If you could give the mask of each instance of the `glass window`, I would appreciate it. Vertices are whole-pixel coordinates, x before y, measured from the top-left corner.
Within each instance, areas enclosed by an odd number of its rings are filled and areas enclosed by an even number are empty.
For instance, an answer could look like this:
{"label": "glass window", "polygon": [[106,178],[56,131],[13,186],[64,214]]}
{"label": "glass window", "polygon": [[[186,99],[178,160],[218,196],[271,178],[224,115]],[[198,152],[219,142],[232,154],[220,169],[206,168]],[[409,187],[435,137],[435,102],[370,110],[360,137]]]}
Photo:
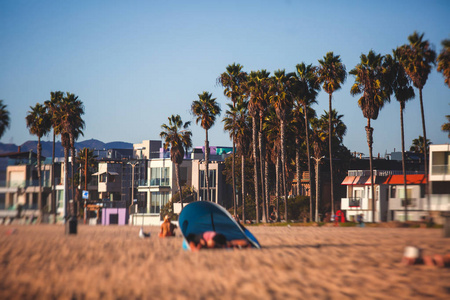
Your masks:
{"label": "glass window", "polygon": [[163,186],[167,186],[171,185],[169,183],[169,168],[167,167],[163,168],[161,168],[161,185]]}
{"label": "glass window", "polygon": [[99,182],[106,182],[106,173],[103,173],[99,175]]}

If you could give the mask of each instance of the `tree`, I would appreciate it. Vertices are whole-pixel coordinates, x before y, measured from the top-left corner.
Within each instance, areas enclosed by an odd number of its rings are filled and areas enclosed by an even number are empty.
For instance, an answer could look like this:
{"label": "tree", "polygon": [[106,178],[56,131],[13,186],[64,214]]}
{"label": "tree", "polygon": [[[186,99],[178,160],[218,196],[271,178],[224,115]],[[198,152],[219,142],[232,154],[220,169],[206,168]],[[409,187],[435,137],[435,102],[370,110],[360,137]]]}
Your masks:
{"label": "tree", "polygon": [[[316,99],[320,86],[317,74],[317,68],[311,65],[313,64],[307,65],[303,62],[296,65],[296,73],[294,79],[296,83],[294,86],[294,98],[298,104],[303,106],[303,113],[305,124],[305,136],[307,155],[308,166],[309,180],[309,185],[311,188],[311,169],[309,137],[309,121],[308,121],[311,117],[315,117],[315,113],[310,115],[308,114],[308,110],[313,104],[317,103]],[[312,220],[312,197],[310,197],[310,220]]]}
{"label": "tree", "polygon": [[402,151],[402,168],[404,184],[405,197],[404,201],[405,205],[404,207],[405,213],[405,222],[407,219],[408,211],[407,209],[408,205],[407,192],[406,168],[405,155],[403,109],[405,108],[405,103],[409,100],[414,98],[415,94],[410,82],[402,65],[399,63],[398,58],[397,50],[394,50],[394,56],[386,55],[385,62],[385,72],[387,84],[390,88],[389,94],[393,93],[400,105],[400,116]]}
{"label": "tree", "polygon": [[[259,71],[252,71],[249,76],[245,88],[248,93],[250,98],[248,107],[250,116],[252,117],[252,151],[254,163],[254,172],[255,194],[256,222],[258,223],[260,219],[259,206],[259,180],[261,176],[258,173],[258,160],[257,147],[263,147],[258,141],[257,133],[261,131],[261,117],[263,114],[259,112],[266,106],[270,85],[270,81],[269,77],[270,73],[265,70],[261,70]],[[260,161],[263,159],[260,156]],[[258,131],[258,124],[260,124]],[[262,141],[261,137],[260,139],[260,143]],[[263,202],[263,208],[265,207]]]}
{"label": "tree", "polygon": [[3,100],[0,100],[0,138],[1,138],[6,130],[7,127],[8,129],[10,125],[10,121],[9,112],[6,108],[7,108],[7,105],[3,104]]}
{"label": "tree", "polygon": [[291,94],[289,90],[293,73],[288,73],[286,74],[285,70],[276,70],[272,79],[272,86],[274,90],[273,94],[270,97],[270,101],[274,108],[278,119],[280,120],[280,138],[281,150],[282,178],[282,182],[284,194],[284,200],[285,210],[284,214],[287,223],[288,213],[286,181],[286,148],[285,150],[286,143],[285,139],[286,127],[286,121],[287,113],[292,109],[293,101]]}
{"label": "tree", "polygon": [[446,115],[447,120],[448,121],[441,126],[441,130],[448,133],[448,138],[450,138],[450,115]]}
{"label": "tree", "polygon": [[443,48],[437,58],[438,68],[437,66],[437,71],[441,72],[445,78],[445,82],[450,89],[450,39],[446,39],[441,42]]}
{"label": "tree", "polygon": [[30,133],[38,137],[37,152],[37,172],[39,189],[38,198],[38,206],[39,214],[37,223],[41,223],[43,211],[42,198],[42,193],[41,170],[41,150],[42,152],[41,138],[49,132],[51,127],[51,122],[50,117],[45,106],[38,103],[33,107],[30,106],[31,111],[28,111],[26,118],[26,125]]}
{"label": "tree", "polygon": [[84,113],[84,109],[82,101],[78,99],[78,97],[71,93],[67,92],[66,95],[62,97],[54,116],[55,119],[53,123],[55,133],[61,135],[61,143],[64,149],[64,160],[65,184],[64,188],[65,206],[65,219],[68,219],[69,192],[68,194],[69,165],[68,163],[69,151],[72,150],[72,155],[73,159],[71,164],[72,194],[74,198],[73,163],[75,159],[74,145],[79,136],[83,134],[82,130],[84,127],[84,122],[81,117]]}
{"label": "tree", "polygon": [[[234,136],[234,141],[236,142],[237,150],[241,158],[241,180],[242,214],[242,219],[244,223],[245,221],[245,155],[248,149],[249,143],[248,144],[250,133],[250,129],[248,111],[247,106],[248,102],[244,100],[239,100],[235,105],[227,104],[228,108],[223,119],[224,123],[224,129],[230,133],[230,137]],[[234,215],[238,214],[236,213],[236,204],[234,207]],[[234,175],[234,167],[232,167],[232,172]],[[232,164],[235,164],[234,159],[232,159]],[[232,174],[232,180],[234,183],[234,177]]]}
{"label": "tree", "polygon": [[202,128],[205,129],[205,165],[206,191],[207,189],[206,197],[206,201],[209,201],[209,162],[209,154],[210,150],[209,148],[208,131],[214,124],[217,116],[220,115],[221,110],[219,106],[216,101],[216,98],[212,98],[212,94],[205,91],[201,94],[198,94],[199,100],[194,100],[191,106],[191,110],[194,116],[196,116],[196,124],[200,123]]}
{"label": "tree", "polygon": [[[333,108],[331,115],[331,121],[332,127],[331,138],[333,142],[333,152],[336,152],[336,148],[343,143],[343,138],[347,132],[347,128],[342,119],[344,116],[340,114]],[[324,111],[324,114],[320,116],[320,118],[318,121],[318,126],[320,126],[323,133],[329,139],[329,126],[328,128],[330,118],[329,113],[330,112]]]}
{"label": "tree", "polygon": [[[170,152],[171,160],[175,165],[175,171],[178,189],[179,190],[181,207],[183,210],[183,200],[181,196],[182,195],[180,173],[180,165],[183,161],[185,153],[188,149],[192,147],[192,142],[191,138],[192,134],[188,128],[190,125],[189,121],[184,123],[179,115],[173,115],[169,118],[168,116],[169,124],[164,124],[160,127],[164,130],[160,132],[160,137],[165,140],[164,145],[164,149],[166,150],[170,147]],[[173,201],[172,203],[172,212],[173,210]]]}
{"label": "tree", "polygon": [[91,181],[94,171],[98,165],[97,161],[97,157],[94,153],[94,149],[90,149],[85,147],[79,152],[76,158],[76,162],[79,166],[78,171],[80,171],[81,176],[76,184],[82,186],[84,190],[87,190],[87,184]]}
{"label": "tree", "polygon": [[52,206],[52,210],[54,214],[54,221],[56,224],[57,218],[57,208],[55,190],[55,138],[57,134],[55,130],[58,126],[58,113],[60,109],[60,104],[62,100],[63,96],[63,92],[58,91],[56,92],[51,92],[51,99],[46,101],[44,103],[51,118],[52,125],[53,131],[52,156],[52,176],[51,174],[52,188],[51,198]]}
{"label": "tree", "polygon": [[384,57],[370,50],[368,55],[362,54],[361,57],[361,62],[354,67],[349,73],[355,76],[355,83],[352,85],[350,93],[354,96],[360,94],[362,94],[358,101],[358,106],[361,108],[363,115],[367,120],[366,132],[370,158],[370,170],[372,201],[372,222],[375,222],[375,201],[373,167],[373,129],[370,123],[371,119],[376,120],[380,111],[385,103],[389,101],[389,90],[385,85],[386,80],[383,69],[383,65]]}
{"label": "tree", "polygon": [[[430,140],[427,139],[425,144],[425,142],[424,137],[420,136],[418,138],[414,139],[413,138],[412,144],[410,147],[410,151],[416,153],[424,154],[429,149],[429,145],[431,144]],[[426,148],[425,146],[426,143]]]}
{"label": "tree", "polygon": [[[425,121],[425,116],[424,112],[422,91],[425,85],[432,67],[435,63],[436,57],[436,52],[431,47],[428,41],[423,39],[424,34],[419,35],[416,31],[408,37],[409,45],[404,45],[398,48],[398,54],[400,62],[403,66],[406,72],[416,88],[419,89],[419,95],[421,112],[423,135],[424,139],[427,140]],[[424,164],[425,176],[428,177],[428,158],[427,149],[425,146],[424,151]],[[430,211],[429,186],[428,181],[426,184],[428,208]]]}
{"label": "tree", "polygon": [[[230,98],[233,104],[234,108],[239,99],[243,100],[245,84],[247,80],[247,73],[242,70],[243,66],[239,64],[233,63],[232,65],[228,65],[225,72],[221,74],[217,81],[221,85],[224,87],[224,95],[229,98]],[[235,135],[231,136],[233,146],[232,159],[232,181],[233,197],[234,213],[236,216],[236,209],[237,203],[236,198],[236,194],[235,165],[234,161],[235,159]]]}
{"label": "tree", "polygon": [[[333,111],[332,110],[332,94],[341,88],[341,84],[345,83],[346,75],[346,69],[344,64],[342,64],[339,54],[335,56],[333,52],[328,52],[323,58],[323,60],[319,60],[318,74],[320,83],[323,84],[322,86],[325,92],[329,93],[329,112]],[[331,203],[332,215],[334,215],[334,210],[333,175],[333,167],[332,144],[331,135],[329,135],[329,150],[330,170],[331,186],[330,190],[331,196]],[[331,118],[329,121],[329,132],[331,132]]]}

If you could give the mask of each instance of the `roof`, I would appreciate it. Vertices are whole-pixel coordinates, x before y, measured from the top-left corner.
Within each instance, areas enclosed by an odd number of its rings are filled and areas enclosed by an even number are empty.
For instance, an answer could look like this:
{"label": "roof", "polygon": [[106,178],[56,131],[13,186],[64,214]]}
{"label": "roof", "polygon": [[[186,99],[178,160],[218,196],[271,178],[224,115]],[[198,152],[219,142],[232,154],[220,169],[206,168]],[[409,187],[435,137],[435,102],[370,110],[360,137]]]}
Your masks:
{"label": "roof", "polygon": [[[409,184],[417,184],[415,185],[422,184],[426,184],[427,180],[425,174],[410,174],[406,175],[406,183]],[[389,175],[383,183],[384,184],[395,185],[399,185],[404,184],[404,176],[402,175]]]}
{"label": "roof", "polygon": [[[374,176],[374,184],[400,185],[404,184],[403,175],[391,175],[387,176]],[[344,180],[342,181],[341,185],[371,185],[371,180],[370,176],[346,176]],[[407,184],[426,184],[427,180],[425,174],[407,174],[406,177]]]}
{"label": "roof", "polygon": [[[341,184],[342,185],[371,185],[371,176],[346,176],[346,177]],[[374,184],[380,184],[384,183],[385,179],[385,177],[381,176],[374,176]]]}

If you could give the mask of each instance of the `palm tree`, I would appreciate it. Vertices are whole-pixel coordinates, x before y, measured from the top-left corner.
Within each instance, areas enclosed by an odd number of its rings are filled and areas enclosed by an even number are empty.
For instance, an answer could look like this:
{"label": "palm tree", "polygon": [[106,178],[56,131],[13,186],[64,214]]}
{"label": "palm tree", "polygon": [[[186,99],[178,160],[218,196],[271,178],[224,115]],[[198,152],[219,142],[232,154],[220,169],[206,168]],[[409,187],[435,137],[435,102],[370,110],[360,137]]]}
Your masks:
{"label": "palm tree", "polygon": [[385,62],[385,70],[386,77],[388,82],[387,83],[391,90],[388,92],[394,94],[396,98],[400,105],[400,114],[402,149],[402,168],[404,184],[404,201],[405,222],[407,219],[408,212],[407,207],[408,203],[407,194],[407,187],[405,157],[404,129],[403,112],[405,108],[405,104],[408,100],[413,99],[415,95],[414,90],[406,73],[402,65],[399,63],[397,50],[393,50],[393,57],[390,55],[386,55]]}
{"label": "palm tree", "polygon": [[59,91],[55,92],[51,92],[51,99],[46,101],[44,103],[51,118],[52,125],[53,131],[52,156],[52,173],[51,177],[52,185],[51,202],[52,210],[54,214],[54,221],[56,224],[57,218],[56,196],[55,193],[55,144],[56,132],[55,130],[58,126],[58,113],[60,109],[60,104],[62,100],[63,96],[63,92]]}
{"label": "palm tree", "polygon": [[98,164],[97,161],[97,157],[94,153],[94,149],[90,149],[85,147],[79,152],[76,158],[76,162],[79,166],[78,170],[80,171],[81,176],[80,176],[77,184],[84,187],[84,190],[87,190],[87,185],[90,181],[92,177],[93,172],[96,168]]}
{"label": "palm tree", "polygon": [[[55,119],[54,126],[55,133],[61,135],[61,143],[64,149],[64,160],[65,184],[64,188],[65,206],[65,218],[67,221],[68,215],[69,195],[68,191],[69,183],[68,181],[69,177],[69,170],[68,163],[69,151],[72,150],[72,157],[75,158],[74,147],[75,140],[81,135],[83,134],[82,130],[84,127],[84,122],[81,116],[84,112],[84,108],[82,102],[74,94],[67,92],[65,97],[62,97],[54,116]],[[72,198],[75,194],[74,192],[73,169],[73,163],[74,159],[73,158],[71,163],[72,171],[71,169],[72,177]],[[75,213],[75,207],[74,207],[71,213]]]}
{"label": "palm tree", "polygon": [[450,89],[450,39],[446,39],[441,42],[443,48],[437,58],[438,65],[437,70],[440,72],[442,72],[445,78],[445,82],[448,86]]}
{"label": "palm tree", "polygon": [[199,100],[192,101],[191,110],[193,114],[196,118],[196,124],[200,123],[202,128],[205,129],[205,165],[206,191],[207,189],[206,197],[206,201],[209,201],[209,154],[210,150],[209,148],[208,131],[214,124],[217,116],[220,115],[221,110],[219,106],[216,101],[216,98],[212,98],[212,94],[205,91],[201,94],[198,94]]}
{"label": "palm tree", "polygon": [[[245,223],[245,158],[246,152],[248,148],[248,137],[250,134],[248,110],[247,108],[248,102],[244,100],[238,100],[235,105],[227,104],[228,108],[223,119],[224,123],[224,129],[230,133],[230,137],[234,137],[235,143],[236,141],[237,151],[241,157],[241,180],[242,214],[242,219]],[[235,205],[234,215],[236,215],[236,207]]]}
{"label": "palm tree", "polygon": [[[341,88],[341,84],[345,83],[346,75],[346,69],[344,64],[342,64],[341,60],[339,55],[334,55],[333,52],[328,52],[323,58],[323,60],[319,60],[318,74],[320,83],[323,84],[322,86],[325,92],[329,93],[329,112],[333,111],[332,110],[332,94]],[[333,189],[334,191],[333,180],[333,165],[332,146],[331,135],[329,135],[329,152],[330,170],[331,186],[330,190],[331,194],[331,203],[332,215],[334,215],[334,196]],[[329,121],[329,132],[331,132],[331,118]]]}
{"label": "palm tree", "polygon": [[42,152],[41,138],[49,132],[51,127],[51,122],[50,117],[45,106],[38,103],[34,107],[30,107],[31,111],[29,111],[26,117],[26,125],[30,133],[38,137],[37,152],[37,171],[39,188],[38,199],[38,207],[39,213],[37,222],[40,223],[42,219],[43,210],[42,201],[42,193],[41,170],[41,150]]}
{"label": "palm tree", "polygon": [[412,144],[410,147],[410,151],[415,153],[419,153],[424,154],[429,149],[429,145],[431,144],[430,140],[427,139],[425,144],[425,140],[424,137],[420,136],[418,138],[414,139],[413,138]]}
{"label": "palm tree", "polygon": [[287,113],[292,109],[293,101],[290,91],[289,92],[291,78],[295,74],[291,73],[286,74],[285,70],[276,70],[274,74],[272,85],[273,85],[274,92],[271,96],[270,100],[275,109],[276,114],[280,122],[280,136],[281,152],[282,174],[282,182],[284,194],[285,216],[284,216],[287,223],[288,215],[286,181],[286,148],[285,150],[286,143],[285,139],[286,127],[286,123]]}
{"label": "palm tree", "polygon": [[[320,86],[317,74],[317,68],[311,64],[307,65],[303,62],[296,65],[296,75],[294,78],[297,84],[295,84],[296,88],[294,88],[295,93],[294,96],[298,104],[303,106],[303,114],[305,121],[305,137],[307,152],[308,169],[309,177],[309,185],[311,188],[311,167],[309,137],[309,123],[310,115],[308,113],[308,108],[313,104],[317,103],[316,99]],[[312,198],[310,195],[310,220],[312,220]],[[315,112],[310,116],[315,117]]]}
{"label": "palm tree", "polygon": [[[331,119],[332,127],[331,138],[333,141],[333,145],[337,147],[339,145],[343,143],[343,138],[347,132],[347,128],[342,119],[344,116],[340,114],[334,109],[332,110]],[[318,121],[318,123],[321,127],[324,134],[329,140],[329,126],[328,128],[330,117],[329,112],[325,111]],[[333,153],[335,150],[333,147]]]}
{"label": "palm tree", "polygon": [[[424,34],[419,35],[416,31],[408,37],[409,45],[404,45],[398,48],[399,59],[409,77],[412,81],[414,86],[419,90],[419,95],[421,112],[423,133],[424,140],[427,140],[423,102],[422,92],[432,68],[432,65],[435,65],[436,53],[431,47],[428,41],[423,39]],[[428,177],[428,164],[427,162],[428,158],[427,149],[424,147],[424,164],[425,176]],[[426,185],[427,194],[428,210],[430,210],[429,186],[428,181]]]}
{"label": "palm tree", "polygon": [[448,138],[450,138],[450,115],[447,115],[446,118],[447,118],[447,122],[445,123],[441,126],[441,130],[445,132],[448,132]]}
{"label": "palm tree", "polygon": [[[164,130],[160,132],[160,137],[165,140],[164,147],[166,151],[170,145],[170,152],[171,160],[175,165],[175,171],[177,183],[178,188],[180,197],[181,207],[183,210],[183,203],[181,186],[180,171],[180,165],[183,161],[185,153],[188,149],[192,147],[192,143],[191,138],[192,134],[188,127],[190,126],[190,122],[183,123],[182,118],[178,115],[173,115],[169,118],[168,116],[169,124],[164,124],[160,127]],[[173,201],[172,204],[172,213],[173,211]]]}
{"label": "palm tree", "polygon": [[2,137],[7,127],[8,129],[10,125],[9,111],[5,108],[7,107],[4,103],[3,105],[3,100],[0,100],[0,138]]}
{"label": "palm tree", "polygon": [[277,215],[276,213],[277,223],[280,219],[279,212],[280,188],[280,182],[283,180],[280,180],[280,155],[281,151],[280,138],[280,122],[276,115],[275,110],[273,106],[269,106],[265,119],[264,125],[264,129],[267,135],[267,140],[269,141],[269,145],[268,149],[271,149],[270,154],[270,158],[271,162],[275,165],[275,174],[276,172],[275,181],[276,209]]}
{"label": "palm tree", "polygon": [[[258,141],[257,132],[261,131],[261,119],[259,118],[259,123],[257,119],[263,115],[260,111],[265,106],[270,86],[270,82],[269,77],[270,73],[265,70],[261,70],[259,71],[252,71],[249,76],[245,87],[250,97],[248,108],[249,108],[249,113],[252,118],[252,149],[254,164],[255,201],[256,215],[256,222],[258,223],[260,219],[259,208],[259,182],[260,176],[258,173],[258,162],[257,147],[263,148],[261,144],[258,145]],[[260,124],[259,131],[258,130],[257,124]],[[263,202],[263,210],[265,206]],[[260,156],[260,162],[262,159]],[[264,212],[262,216],[265,216]]]}
{"label": "palm tree", "polygon": [[[224,87],[224,95],[229,98],[230,98],[233,104],[234,108],[239,98],[240,100],[244,94],[244,87],[247,80],[247,73],[242,70],[243,66],[239,64],[233,63],[232,65],[228,65],[225,72],[221,74],[217,81],[221,85]],[[236,208],[237,204],[236,197],[235,165],[235,136],[231,136],[233,146],[232,161],[232,181],[233,197],[234,213],[236,216]]]}
{"label": "palm tree", "polygon": [[358,105],[361,109],[364,117],[367,118],[367,126],[365,126],[370,156],[370,170],[372,201],[372,222],[375,222],[375,198],[373,177],[373,157],[372,153],[373,147],[373,129],[370,123],[371,119],[376,120],[380,111],[386,102],[389,101],[389,94],[388,89],[385,85],[385,77],[383,71],[383,63],[384,57],[379,54],[377,54],[371,50],[368,55],[362,54],[361,57],[361,62],[353,69],[349,73],[355,76],[355,82],[351,88],[350,94],[354,95],[363,94],[358,101]]}

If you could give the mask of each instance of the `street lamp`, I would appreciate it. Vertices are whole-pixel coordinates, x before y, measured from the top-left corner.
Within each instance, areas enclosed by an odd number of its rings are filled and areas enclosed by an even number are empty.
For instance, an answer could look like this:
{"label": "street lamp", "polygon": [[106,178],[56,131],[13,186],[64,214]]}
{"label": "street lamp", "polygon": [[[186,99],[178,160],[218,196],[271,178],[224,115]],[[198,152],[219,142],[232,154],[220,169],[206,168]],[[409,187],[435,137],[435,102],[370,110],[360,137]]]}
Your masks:
{"label": "street lamp", "polygon": [[316,174],[316,197],[315,216],[315,221],[318,222],[318,213],[319,187],[319,169],[320,161],[326,156],[319,157],[321,158],[316,158],[312,156],[310,157],[315,160],[316,164],[315,166]]}
{"label": "street lamp", "polygon": [[130,164],[132,168],[132,180],[131,201],[129,211],[131,216],[132,208],[132,207],[134,203],[134,184],[135,178],[134,180],[135,171],[134,173],[135,166],[139,164],[139,161],[137,160],[133,161],[129,161],[128,164]]}

